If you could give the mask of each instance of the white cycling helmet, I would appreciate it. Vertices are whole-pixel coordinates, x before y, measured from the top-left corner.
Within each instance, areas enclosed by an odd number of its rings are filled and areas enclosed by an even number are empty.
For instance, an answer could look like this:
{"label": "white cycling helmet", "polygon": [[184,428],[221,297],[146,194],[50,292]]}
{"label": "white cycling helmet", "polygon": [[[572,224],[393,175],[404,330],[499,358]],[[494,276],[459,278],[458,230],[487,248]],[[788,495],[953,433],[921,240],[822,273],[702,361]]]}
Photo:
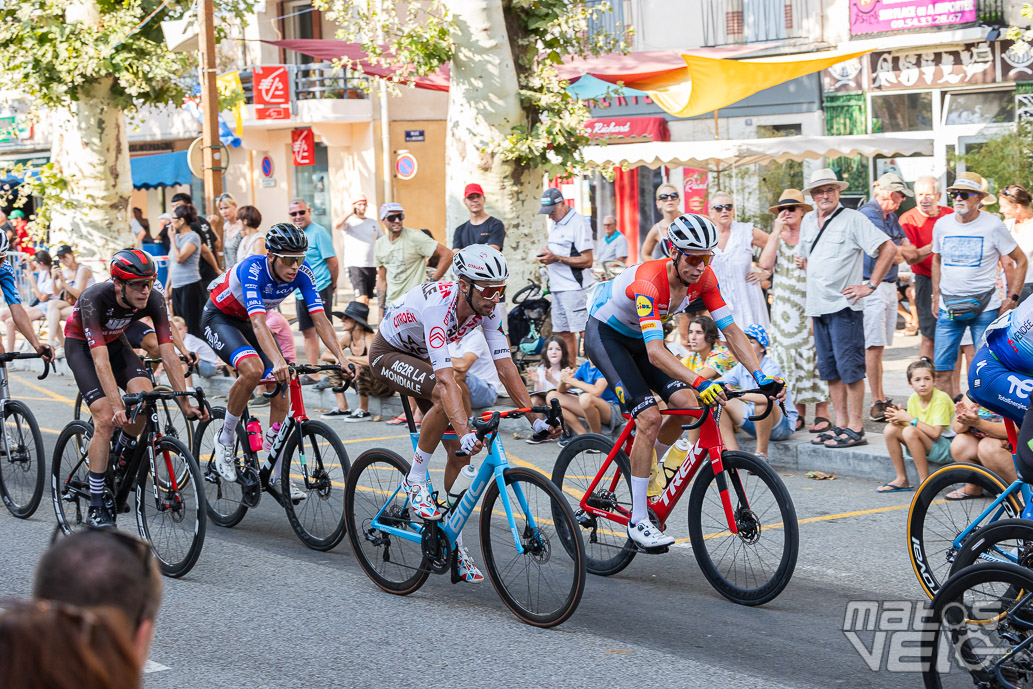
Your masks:
{"label": "white cycling helmet", "polygon": [[696,214],[683,214],[673,221],[669,227],[668,234],[668,239],[674,247],[684,251],[710,251],[718,244],[718,236],[717,229],[709,218]]}
{"label": "white cycling helmet", "polygon": [[506,260],[500,251],[488,245],[474,244],[462,249],[455,254],[453,260],[453,270],[457,276],[464,276],[473,281],[505,282],[509,276],[509,268]]}

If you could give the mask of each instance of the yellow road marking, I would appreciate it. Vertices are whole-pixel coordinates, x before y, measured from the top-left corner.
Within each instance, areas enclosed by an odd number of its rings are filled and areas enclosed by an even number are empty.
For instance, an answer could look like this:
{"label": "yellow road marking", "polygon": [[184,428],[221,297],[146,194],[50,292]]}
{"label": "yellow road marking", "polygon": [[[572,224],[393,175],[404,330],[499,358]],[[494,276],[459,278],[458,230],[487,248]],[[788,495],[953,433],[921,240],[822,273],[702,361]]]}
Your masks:
{"label": "yellow road marking", "polygon": [[34,383],[15,375],[11,375],[10,379],[26,386],[33,390],[47,395],[50,400],[64,402],[74,407],[75,399],[51,391]]}

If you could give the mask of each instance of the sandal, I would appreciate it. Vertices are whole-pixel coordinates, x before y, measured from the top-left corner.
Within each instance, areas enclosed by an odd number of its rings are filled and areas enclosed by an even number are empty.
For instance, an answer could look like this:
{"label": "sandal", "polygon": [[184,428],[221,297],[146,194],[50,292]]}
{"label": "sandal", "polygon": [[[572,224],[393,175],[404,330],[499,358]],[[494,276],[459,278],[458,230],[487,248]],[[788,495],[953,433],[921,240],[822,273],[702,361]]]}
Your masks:
{"label": "sandal", "polygon": [[826,441],[834,440],[835,438],[843,433],[843,429],[838,427],[833,426],[826,431],[821,433],[815,438],[811,442],[812,445],[824,445]]}
{"label": "sandal", "polygon": [[834,429],[829,419],[825,417],[817,416],[814,420],[814,424],[808,429],[809,433],[827,433]]}
{"label": "sandal", "polygon": [[801,417],[798,417],[795,427],[795,431],[797,432],[802,429],[802,428],[805,424],[805,420]]}
{"label": "sandal", "polygon": [[951,501],[959,501],[975,499],[984,497],[983,493],[976,495],[969,493],[963,489],[958,489],[946,495],[944,499]]}
{"label": "sandal", "polygon": [[896,485],[891,482],[886,483],[881,485],[874,490],[878,493],[907,492],[914,490],[911,486],[900,486]]}
{"label": "sandal", "polygon": [[403,413],[390,420],[385,423],[388,425],[401,425],[407,423],[407,419],[405,417]]}
{"label": "sandal", "polygon": [[857,432],[845,427],[839,437],[831,439],[825,442],[824,446],[832,449],[841,448],[846,448],[868,444],[867,443],[864,430]]}

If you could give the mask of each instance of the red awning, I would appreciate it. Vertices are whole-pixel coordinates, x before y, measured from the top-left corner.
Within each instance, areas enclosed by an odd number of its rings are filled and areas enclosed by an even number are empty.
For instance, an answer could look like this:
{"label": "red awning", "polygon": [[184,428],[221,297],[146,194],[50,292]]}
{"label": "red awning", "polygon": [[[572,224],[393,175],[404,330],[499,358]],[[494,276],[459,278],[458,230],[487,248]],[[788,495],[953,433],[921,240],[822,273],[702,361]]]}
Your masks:
{"label": "red awning", "polygon": [[657,141],[670,141],[670,136],[666,121],[663,117],[653,116],[649,117],[631,117],[593,118],[586,121],[585,125],[591,139],[633,139]]}

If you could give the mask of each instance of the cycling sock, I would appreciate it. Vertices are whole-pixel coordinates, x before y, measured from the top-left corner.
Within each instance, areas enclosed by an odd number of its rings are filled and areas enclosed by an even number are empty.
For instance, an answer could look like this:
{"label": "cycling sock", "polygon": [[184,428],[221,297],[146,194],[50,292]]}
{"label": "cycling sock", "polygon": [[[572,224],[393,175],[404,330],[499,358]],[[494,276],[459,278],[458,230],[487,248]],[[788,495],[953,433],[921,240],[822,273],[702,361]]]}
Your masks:
{"label": "cycling sock", "polygon": [[224,424],[219,439],[220,443],[227,446],[232,446],[237,425],[238,425],[240,417],[232,415],[227,411],[224,418]]}
{"label": "cycling sock", "polygon": [[456,548],[460,550],[463,546],[462,532],[459,533],[456,539]]}
{"label": "cycling sock", "polygon": [[649,477],[642,477],[632,476],[631,481],[633,506],[630,524],[633,526],[637,524],[643,519],[647,518],[647,493],[649,481]]}
{"label": "cycling sock", "polygon": [[105,474],[89,471],[90,500],[89,507],[102,507],[104,504],[105,478]]}
{"label": "cycling sock", "polygon": [[412,465],[407,476],[407,480],[409,484],[419,483],[423,484],[427,483],[428,464],[433,455],[424,451],[418,447],[415,450]]}

